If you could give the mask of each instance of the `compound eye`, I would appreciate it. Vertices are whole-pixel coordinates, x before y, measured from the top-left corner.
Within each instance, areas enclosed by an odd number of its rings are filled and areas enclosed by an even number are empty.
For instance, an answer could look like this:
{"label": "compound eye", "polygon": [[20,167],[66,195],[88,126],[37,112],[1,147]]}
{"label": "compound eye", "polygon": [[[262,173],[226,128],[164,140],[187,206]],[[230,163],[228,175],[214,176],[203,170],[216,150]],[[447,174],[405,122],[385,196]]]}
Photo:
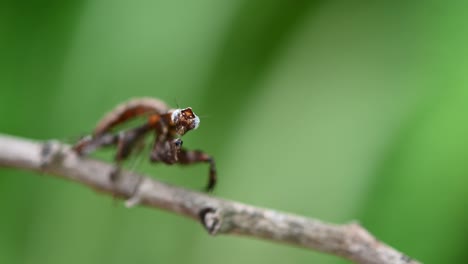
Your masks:
{"label": "compound eye", "polygon": [[195,118],[194,114],[191,108],[187,108],[183,110],[182,111],[182,115],[187,118],[191,119]]}

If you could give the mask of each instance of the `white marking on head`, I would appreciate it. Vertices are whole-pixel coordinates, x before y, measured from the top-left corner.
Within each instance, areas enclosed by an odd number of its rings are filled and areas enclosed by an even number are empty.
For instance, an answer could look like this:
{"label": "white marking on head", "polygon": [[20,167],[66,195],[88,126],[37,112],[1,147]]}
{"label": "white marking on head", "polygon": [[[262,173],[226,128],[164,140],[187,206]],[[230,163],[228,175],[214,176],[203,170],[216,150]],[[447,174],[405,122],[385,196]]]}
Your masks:
{"label": "white marking on head", "polygon": [[181,113],[181,109],[177,109],[173,111],[171,117],[171,121],[174,123],[176,123],[177,119],[178,121],[179,116]]}
{"label": "white marking on head", "polygon": [[194,128],[193,128],[194,130],[197,129],[200,123],[200,118],[195,114],[194,113],[195,118],[193,122],[194,122]]}

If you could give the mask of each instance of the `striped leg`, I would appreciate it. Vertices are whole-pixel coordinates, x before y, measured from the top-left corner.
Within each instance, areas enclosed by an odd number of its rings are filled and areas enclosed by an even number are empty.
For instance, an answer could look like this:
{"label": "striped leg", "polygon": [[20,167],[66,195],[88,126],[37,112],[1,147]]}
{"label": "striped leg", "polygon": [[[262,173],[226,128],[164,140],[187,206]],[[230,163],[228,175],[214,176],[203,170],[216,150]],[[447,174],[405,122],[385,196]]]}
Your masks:
{"label": "striped leg", "polygon": [[210,167],[209,168],[209,178],[208,183],[206,187],[206,191],[211,192],[214,188],[216,184],[217,178],[215,163],[213,158],[205,153],[201,151],[196,150],[194,151],[190,151],[182,149],[179,153],[178,156],[178,163],[183,164],[206,163],[208,163]]}

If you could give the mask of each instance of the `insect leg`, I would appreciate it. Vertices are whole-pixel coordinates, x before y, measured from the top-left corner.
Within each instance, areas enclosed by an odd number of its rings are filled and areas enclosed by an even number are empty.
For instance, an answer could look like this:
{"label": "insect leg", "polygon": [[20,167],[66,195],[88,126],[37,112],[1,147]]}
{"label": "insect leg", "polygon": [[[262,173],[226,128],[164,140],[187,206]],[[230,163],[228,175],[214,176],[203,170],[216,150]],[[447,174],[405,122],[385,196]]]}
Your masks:
{"label": "insect leg", "polygon": [[150,157],[150,161],[154,163],[158,162],[162,162],[170,165],[178,162],[178,155],[182,147],[183,141],[179,138],[175,139],[166,140],[162,141],[157,139],[153,147]]}
{"label": "insect leg", "polygon": [[111,134],[107,133],[98,137],[87,136],[79,141],[73,146],[73,150],[74,150],[80,155],[85,155],[89,154],[97,149],[101,147],[109,146],[117,144],[117,143],[119,139],[118,135]]}
{"label": "insect leg", "polygon": [[115,171],[111,175],[111,180],[115,181],[118,176],[119,171],[120,173],[121,164],[132,152],[139,144],[144,137],[151,128],[151,127],[146,124],[131,130],[121,132],[117,134],[117,151],[115,157],[116,167]]}
{"label": "insect leg", "polygon": [[208,163],[210,167],[209,168],[209,178],[208,183],[206,187],[206,191],[211,192],[214,188],[216,184],[217,179],[217,175],[216,171],[215,162],[213,158],[205,153],[201,151],[196,150],[192,151],[187,151],[189,150],[182,149],[178,154],[178,163],[183,164],[206,163]]}

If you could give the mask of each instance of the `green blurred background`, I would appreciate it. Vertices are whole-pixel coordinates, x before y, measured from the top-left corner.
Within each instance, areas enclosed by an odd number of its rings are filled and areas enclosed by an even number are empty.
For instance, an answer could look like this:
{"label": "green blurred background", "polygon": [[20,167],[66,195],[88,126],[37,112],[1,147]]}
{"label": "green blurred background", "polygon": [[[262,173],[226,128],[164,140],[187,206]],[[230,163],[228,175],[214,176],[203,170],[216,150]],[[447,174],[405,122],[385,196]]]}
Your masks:
{"label": "green blurred background", "polygon": [[[190,106],[202,117],[201,128],[184,136],[184,147],[204,150],[217,158],[219,183],[214,195],[339,223],[357,220],[379,238],[409,255],[427,263],[468,263],[468,176],[468,35],[467,4],[463,1],[364,1],[344,3],[337,1],[269,1],[249,0],[227,1],[18,1],[3,0],[0,4],[0,132],[38,139],[56,138],[70,142],[91,130],[97,120],[116,104],[131,97],[150,96],[161,98],[173,105]],[[210,237],[197,223],[166,212],[144,208],[127,209],[110,198],[77,184],[32,173],[0,169],[0,263],[349,263],[339,258],[292,247],[238,237]],[[145,160],[138,169],[164,181],[198,190],[206,183],[207,167],[202,165],[181,168],[148,164]],[[111,160],[112,151],[103,151],[99,157]]]}

